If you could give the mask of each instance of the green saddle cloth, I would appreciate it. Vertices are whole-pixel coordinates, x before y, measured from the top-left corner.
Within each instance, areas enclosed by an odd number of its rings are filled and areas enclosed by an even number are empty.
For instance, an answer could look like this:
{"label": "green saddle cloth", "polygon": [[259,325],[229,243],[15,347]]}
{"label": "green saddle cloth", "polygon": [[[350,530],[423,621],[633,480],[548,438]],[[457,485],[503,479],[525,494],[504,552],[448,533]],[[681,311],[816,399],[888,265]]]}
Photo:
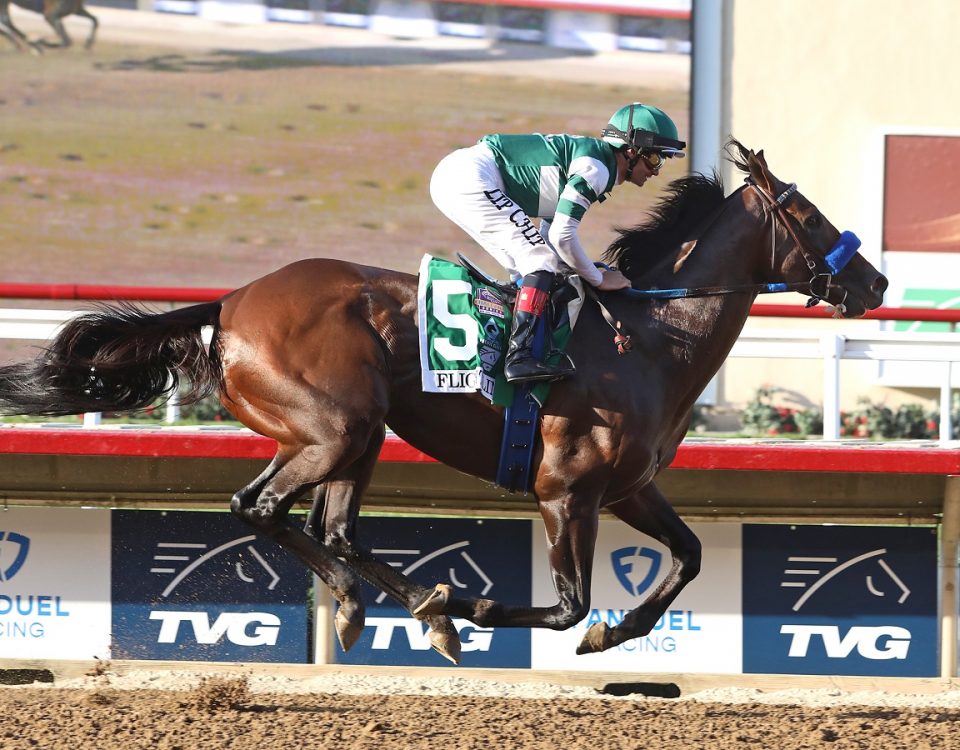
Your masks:
{"label": "green saddle cloth", "polygon": [[[482,392],[493,404],[504,406],[512,404],[514,388],[503,376],[503,363],[512,315],[510,307],[497,288],[478,282],[459,264],[425,255],[420,266],[418,292],[418,310],[422,387],[425,392],[448,393]],[[552,339],[546,348],[551,353],[547,361],[552,364],[560,359],[572,332],[583,301],[582,281],[574,275],[568,282],[576,292],[554,312],[555,321]],[[551,383],[539,383],[530,392],[541,406],[549,391]]]}

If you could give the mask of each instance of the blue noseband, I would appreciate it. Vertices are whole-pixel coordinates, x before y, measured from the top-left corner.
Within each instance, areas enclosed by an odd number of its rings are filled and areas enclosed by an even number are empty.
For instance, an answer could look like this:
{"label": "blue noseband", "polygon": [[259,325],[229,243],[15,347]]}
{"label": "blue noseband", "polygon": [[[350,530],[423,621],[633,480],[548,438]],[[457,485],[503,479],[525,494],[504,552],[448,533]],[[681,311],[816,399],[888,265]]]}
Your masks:
{"label": "blue noseband", "polygon": [[841,272],[857,252],[861,245],[860,239],[851,231],[843,231],[840,236],[825,258],[828,267],[833,274],[837,274]]}

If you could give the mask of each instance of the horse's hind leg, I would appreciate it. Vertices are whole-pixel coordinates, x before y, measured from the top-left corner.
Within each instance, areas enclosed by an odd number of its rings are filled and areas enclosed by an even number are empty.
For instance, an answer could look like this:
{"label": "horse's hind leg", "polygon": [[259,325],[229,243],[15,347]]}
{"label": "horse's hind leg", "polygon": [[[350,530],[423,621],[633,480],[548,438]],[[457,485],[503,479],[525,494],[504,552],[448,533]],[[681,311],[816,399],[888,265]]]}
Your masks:
{"label": "horse's hind leg", "polygon": [[9,15],[8,7],[6,5],[0,12],[0,35],[6,38],[13,43],[16,48],[21,51],[29,50],[34,54],[40,54],[42,50],[39,46],[29,41],[26,36],[13,25]]}
{"label": "horse's hind leg", "polygon": [[611,630],[606,623],[597,623],[587,632],[577,650],[578,654],[602,651],[635,638],[647,635],[686,585],[696,577],[700,570],[702,546],[698,538],[680,518],[654,483],[650,483],[636,494],[609,506],[610,511],[633,528],[666,544],[671,552],[672,564],[667,576],[642,604],[630,612]]}
{"label": "horse's hind leg", "polygon": [[[352,571],[307,533],[296,528],[290,523],[287,514],[292,502],[308,488],[296,478],[300,461],[281,458],[279,453],[260,476],[235,494],[230,509],[243,520],[274,539],[277,543],[297,556],[325,583],[339,603],[338,616],[343,622],[343,631],[338,623],[337,630],[341,645],[347,652],[363,629],[363,608],[359,580]],[[346,610],[342,618],[339,613]]]}
{"label": "horse's hind leg", "polygon": [[[370,437],[363,455],[338,474],[312,490],[312,503],[303,530],[320,544],[328,546],[330,536],[337,535],[352,542],[363,495],[368,486],[385,437],[385,429],[381,424]],[[342,647],[347,651],[362,631],[365,623],[365,609],[361,598],[357,596],[341,600],[334,623]]]}
{"label": "horse's hind leg", "polygon": [[[361,492],[365,488],[383,438],[381,427],[379,440],[374,435],[358,457],[348,447],[354,443],[347,439],[339,446],[333,438],[327,446],[312,445],[282,450],[260,477],[234,496],[230,508],[236,515],[296,555],[327,584],[341,605],[335,624],[344,650],[352,646],[363,627],[363,607],[355,571],[409,609],[427,592],[363,551],[359,551],[344,537],[337,537],[338,543],[333,547],[319,543],[311,534],[317,533],[315,522],[310,522],[310,531],[302,531],[290,522],[288,514],[293,502],[319,483],[328,485],[323,497],[324,511],[346,519],[351,508],[358,509]],[[459,636],[451,621],[445,616],[420,617],[430,626],[430,643],[443,655],[455,662],[459,660],[460,648]],[[338,553],[345,559],[346,565],[337,558]]]}
{"label": "horse's hind leg", "polygon": [[[355,542],[356,523],[363,494],[370,482],[384,438],[383,428],[372,438],[364,454],[347,468],[326,482],[323,494],[316,497],[307,522],[307,533],[324,541],[327,547],[346,560],[360,575],[392,597],[412,613],[413,607],[427,595],[428,590],[414,583],[377,559],[367,551],[357,546]],[[455,663],[459,662],[460,650],[459,635],[448,617],[442,615],[422,616],[417,617],[429,625],[429,640],[437,651]],[[339,617],[345,608],[342,604],[336,620],[337,631],[349,625]],[[360,629],[363,624],[361,611]]]}

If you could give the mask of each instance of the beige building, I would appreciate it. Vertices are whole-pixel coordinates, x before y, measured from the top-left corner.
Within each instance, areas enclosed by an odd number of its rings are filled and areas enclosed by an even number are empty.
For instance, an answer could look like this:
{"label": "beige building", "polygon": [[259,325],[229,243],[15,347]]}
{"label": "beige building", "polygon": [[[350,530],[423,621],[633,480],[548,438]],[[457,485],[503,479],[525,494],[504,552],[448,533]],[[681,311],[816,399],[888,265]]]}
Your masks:
{"label": "beige building", "polygon": [[[839,228],[854,230],[863,241],[862,253],[889,276],[891,284],[884,306],[960,307],[960,44],[960,4],[939,0],[698,0],[694,1],[693,164],[700,171],[716,163],[716,149],[730,133],[750,148],[763,149],[774,174],[793,183]],[[937,401],[945,367],[942,363],[842,363],[840,408],[852,408],[862,396],[894,407],[905,401]],[[797,405],[820,404],[823,364],[819,361],[732,358],[717,380],[714,396],[718,404],[741,404],[752,396],[759,383],[770,383],[791,392]],[[815,327],[843,332],[918,328],[912,323],[845,322],[751,318],[747,329]],[[759,298],[761,302],[803,302],[792,294]],[[731,190],[741,178],[726,164],[723,173]],[[918,330],[937,330],[930,323]],[[952,385],[960,385],[956,371]]]}

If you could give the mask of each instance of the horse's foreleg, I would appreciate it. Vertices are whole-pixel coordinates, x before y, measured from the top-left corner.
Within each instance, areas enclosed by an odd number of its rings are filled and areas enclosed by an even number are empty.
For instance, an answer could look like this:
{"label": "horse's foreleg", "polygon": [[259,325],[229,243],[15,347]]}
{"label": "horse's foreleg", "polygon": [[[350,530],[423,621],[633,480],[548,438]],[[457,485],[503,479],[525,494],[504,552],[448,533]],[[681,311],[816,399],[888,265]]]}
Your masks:
{"label": "horse's foreleg", "polygon": [[338,636],[345,651],[353,645],[363,628],[364,622],[364,611],[359,580],[353,572],[309,534],[294,527],[290,522],[287,514],[292,503],[306,489],[302,477],[304,473],[297,458],[284,460],[278,455],[258,478],[235,494],[230,509],[241,519],[272,538],[281,546],[294,554],[325,583],[339,603],[336,624]]}
{"label": "horse's foreleg", "polygon": [[439,584],[415,610],[420,613],[441,613],[465,618],[482,627],[544,627],[556,630],[568,629],[584,618],[588,612],[593,559],[598,525],[597,504],[559,501],[541,502],[541,512],[546,528],[548,548],[548,558],[559,603],[549,607],[537,607],[508,605],[488,599],[453,597],[453,588],[445,584]]}
{"label": "horse's foreleg", "polygon": [[669,547],[672,558],[671,569],[664,579],[643,603],[629,613],[612,629],[604,623],[597,623],[590,628],[577,650],[579,654],[602,651],[632,639],[648,634],[682,590],[699,573],[701,561],[701,542],[679,516],[652,481],[636,494],[609,506],[610,511],[633,528],[660,541]]}

